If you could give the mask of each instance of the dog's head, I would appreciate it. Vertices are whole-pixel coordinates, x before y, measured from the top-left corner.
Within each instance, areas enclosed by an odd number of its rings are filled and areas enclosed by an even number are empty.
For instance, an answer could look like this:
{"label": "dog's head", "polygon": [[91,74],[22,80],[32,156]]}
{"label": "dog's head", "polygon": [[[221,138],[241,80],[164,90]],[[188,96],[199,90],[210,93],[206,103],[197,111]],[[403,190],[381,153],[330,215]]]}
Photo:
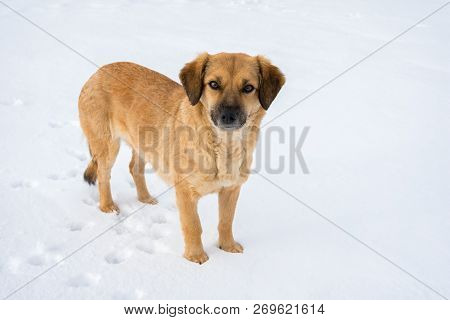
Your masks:
{"label": "dog's head", "polygon": [[211,55],[205,53],[198,56],[194,61],[187,63],[181,71],[179,76],[191,104],[195,106],[200,102],[206,108],[212,122],[217,127],[224,130],[234,130],[243,127],[246,123],[249,116],[257,112],[262,108],[267,110],[285,82],[285,77],[277,67],[271,64],[269,60],[261,56],[254,57],[240,53],[222,53]]}

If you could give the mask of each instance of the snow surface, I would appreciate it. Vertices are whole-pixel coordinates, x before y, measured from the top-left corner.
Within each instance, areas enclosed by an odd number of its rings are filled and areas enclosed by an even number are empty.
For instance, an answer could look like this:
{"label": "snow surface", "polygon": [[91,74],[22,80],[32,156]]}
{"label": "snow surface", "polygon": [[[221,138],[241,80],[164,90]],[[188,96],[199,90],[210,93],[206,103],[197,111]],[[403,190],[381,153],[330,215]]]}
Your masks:
{"label": "snow surface", "polygon": [[[10,10],[0,3],[0,134],[0,295],[4,297],[94,238],[96,239],[10,297],[21,299],[177,299],[371,299],[440,299],[440,296],[371,251],[260,176],[253,175],[243,189],[237,209],[235,236],[246,247],[243,255],[225,253],[216,247],[217,197],[206,196],[200,203],[204,246],[211,260],[200,266],[182,259],[182,240],[173,189],[160,196],[160,205],[141,208],[127,167],[131,150],[123,145],[112,175],[112,192],[123,213],[119,216],[102,214],[97,208],[98,190],[81,181],[89,153],[78,123],[77,99],[82,85],[97,68]],[[450,297],[450,150],[449,146],[450,128],[450,5],[264,128],[311,127],[302,151],[310,172],[260,173],[277,184],[445,296]],[[265,123],[445,2],[441,1],[355,1],[285,1],[251,0],[221,1],[38,1],[8,0],[10,6],[98,65],[124,60],[139,63],[176,79],[181,66],[200,52],[243,52],[266,55],[285,72],[288,81],[265,118]],[[147,185],[155,196],[169,187],[149,172]],[[272,155],[288,154],[290,144],[274,141],[271,145]],[[108,231],[110,227],[126,216],[131,217]]]}

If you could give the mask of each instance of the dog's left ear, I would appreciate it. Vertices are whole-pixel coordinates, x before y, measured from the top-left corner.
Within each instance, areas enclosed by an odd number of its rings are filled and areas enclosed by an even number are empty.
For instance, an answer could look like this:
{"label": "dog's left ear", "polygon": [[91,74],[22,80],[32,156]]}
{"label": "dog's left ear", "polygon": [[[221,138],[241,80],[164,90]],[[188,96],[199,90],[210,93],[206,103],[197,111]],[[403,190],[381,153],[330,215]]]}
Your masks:
{"label": "dog's left ear", "polygon": [[278,67],[272,65],[270,61],[266,58],[262,56],[257,56],[256,58],[258,62],[260,75],[259,94],[259,99],[262,107],[267,110],[275,98],[285,82],[285,77]]}
{"label": "dog's left ear", "polygon": [[187,63],[180,72],[179,77],[182,84],[185,90],[191,104],[195,105],[199,102],[203,89],[203,79],[206,66],[208,61],[209,55],[208,53],[204,53],[199,55],[196,59],[191,62]]}

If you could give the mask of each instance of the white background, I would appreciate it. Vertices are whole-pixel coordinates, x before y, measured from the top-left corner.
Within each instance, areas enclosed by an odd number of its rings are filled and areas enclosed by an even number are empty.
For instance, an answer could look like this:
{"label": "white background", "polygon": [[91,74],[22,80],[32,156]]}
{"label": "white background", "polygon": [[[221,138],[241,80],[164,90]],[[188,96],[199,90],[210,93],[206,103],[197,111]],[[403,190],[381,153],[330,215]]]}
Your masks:
{"label": "white background", "polygon": [[[298,165],[295,173],[268,174],[263,167],[262,174],[442,294],[450,297],[450,197],[449,105],[450,59],[450,7],[446,7],[269,125],[285,129],[296,127],[298,137],[305,126],[311,127],[302,151],[311,173],[304,174]],[[242,191],[235,222],[235,237],[246,248],[243,255],[228,254],[216,248],[217,197],[205,197],[200,204],[204,246],[211,260],[200,267],[181,258],[183,247],[173,190],[162,195],[157,206],[146,207],[10,297],[23,299],[441,299],[439,295],[371,251],[258,175],[252,176]],[[134,61],[176,79],[181,66],[201,52],[243,52],[266,55],[286,74],[287,82],[264,119],[268,121],[443,4],[443,1],[270,1],[266,0],[216,1],[48,1],[6,1],[6,3],[98,65],[119,61]],[[0,296],[7,295],[140,207],[128,170],[130,151],[124,144],[112,174],[112,193],[122,211],[120,216],[102,214],[97,208],[98,191],[82,182],[82,174],[88,162],[88,151],[78,123],[77,100],[82,85],[97,68],[0,4],[0,219]],[[281,143],[272,136],[270,160],[290,153],[289,143]],[[168,188],[154,174],[148,174],[148,188],[156,196]]]}

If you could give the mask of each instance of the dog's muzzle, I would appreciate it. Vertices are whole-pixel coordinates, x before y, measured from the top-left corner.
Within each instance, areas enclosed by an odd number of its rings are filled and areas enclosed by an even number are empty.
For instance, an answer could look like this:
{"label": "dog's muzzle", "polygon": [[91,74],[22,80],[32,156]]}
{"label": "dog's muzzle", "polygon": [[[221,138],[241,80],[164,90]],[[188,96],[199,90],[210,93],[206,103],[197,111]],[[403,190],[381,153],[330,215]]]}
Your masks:
{"label": "dog's muzzle", "polygon": [[246,115],[239,106],[221,106],[211,113],[211,117],[214,124],[218,127],[224,130],[233,130],[241,128],[245,124],[246,120]]}

